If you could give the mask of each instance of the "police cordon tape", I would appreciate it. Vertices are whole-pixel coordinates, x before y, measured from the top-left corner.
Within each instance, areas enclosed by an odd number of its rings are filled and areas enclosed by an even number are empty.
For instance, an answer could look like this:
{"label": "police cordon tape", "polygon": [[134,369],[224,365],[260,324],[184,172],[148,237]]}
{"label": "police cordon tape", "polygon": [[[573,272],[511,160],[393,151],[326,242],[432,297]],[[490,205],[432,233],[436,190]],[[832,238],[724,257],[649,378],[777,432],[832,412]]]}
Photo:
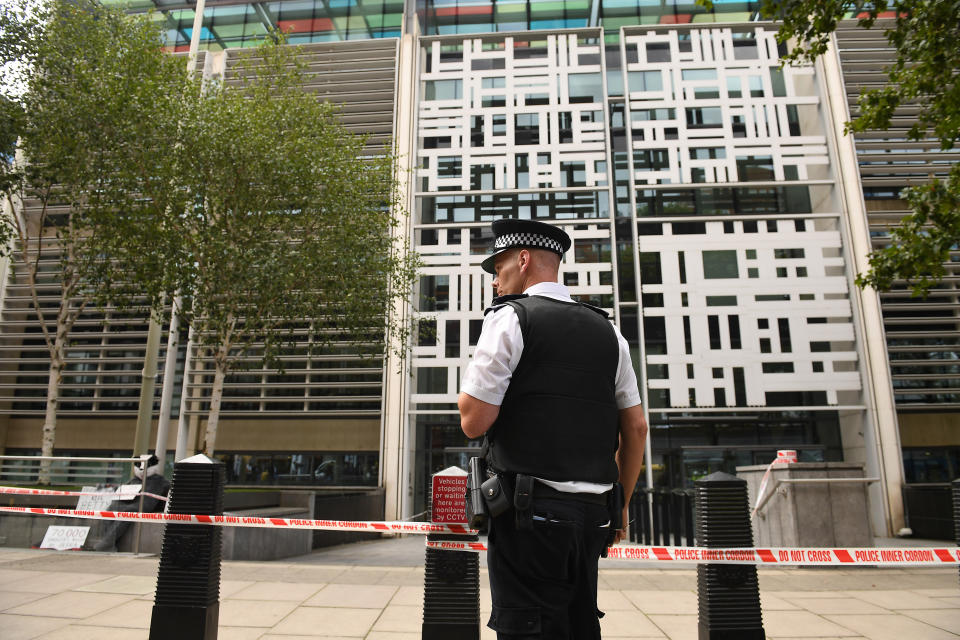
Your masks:
{"label": "police cordon tape", "polygon": [[69,496],[73,497],[88,496],[107,496],[112,495],[123,496],[124,500],[132,499],[141,495],[157,499],[165,502],[168,501],[168,497],[146,492],[127,493],[119,491],[114,492],[106,491],[94,492],[50,490],[0,486],[0,494],[21,495],[56,496]]}
{"label": "police cordon tape", "polygon": [[[632,560],[644,562],[655,562],[664,561],[676,564],[721,564],[803,566],[820,565],[921,566],[947,566],[960,564],[960,548],[847,548],[843,549],[823,548],[741,548],[661,547],[620,544],[608,548],[607,559]],[[481,542],[429,541],[425,542],[428,548],[461,551],[483,552],[488,548]]]}
{"label": "police cordon tape", "polygon": [[[794,565],[947,566],[960,564],[960,548],[783,548],[737,548],[721,549],[698,547],[665,547],[630,545],[616,545],[608,549],[608,558],[644,562],[669,562],[673,564],[699,564],[703,563],[789,566]],[[295,529],[366,531],[374,532],[424,534],[432,533],[473,534],[477,532],[462,525],[399,521],[354,521],[271,518],[265,517],[95,511],[49,508],[0,506],[0,512],[27,515],[42,515],[88,519],[141,521],[195,525]],[[443,550],[481,552],[487,549],[483,542],[427,541],[426,547]]]}
{"label": "police cordon tape", "polygon": [[140,521],[194,525],[204,525],[266,528],[367,531],[395,533],[439,533],[472,534],[477,532],[459,524],[439,524],[423,522],[393,521],[359,521],[296,519],[248,516],[206,515],[160,513],[143,513],[124,511],[93,511],[55,508],[0,506],[0,513],[13,513],[27,515],[44,515],[83,519]]}

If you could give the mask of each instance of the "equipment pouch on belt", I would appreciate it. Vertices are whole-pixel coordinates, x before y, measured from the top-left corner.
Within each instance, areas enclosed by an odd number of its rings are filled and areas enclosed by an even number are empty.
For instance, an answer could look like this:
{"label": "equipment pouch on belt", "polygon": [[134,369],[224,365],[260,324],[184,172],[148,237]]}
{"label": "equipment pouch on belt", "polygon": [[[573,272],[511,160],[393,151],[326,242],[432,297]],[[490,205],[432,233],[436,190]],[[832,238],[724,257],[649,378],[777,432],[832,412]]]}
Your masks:
{"label": "equipment pouch on belt", "polygon": [[529,530],[533,528],[532,511],[532,504],[534,477],[521,474],[517,474],[515,482],[514,499],[516,526],[517,530]]}
{"label": "equipment pouch on belt", "polygon": [[511,497],[504,480],[503,476],[498,474],[487,479],[481,486],[483,498],[486,502],[487,509],[490,517],[496,517],[508,510],[511,505]]}
{"label": "equipment pouch on belt", "polygon": [[468,471],[466,497],[466,515],[469,526],[480,531],[485,531],[488,523],[488,511],[482,488],[486,475],[486,464],[482,457],[471,457],[468,463]]}

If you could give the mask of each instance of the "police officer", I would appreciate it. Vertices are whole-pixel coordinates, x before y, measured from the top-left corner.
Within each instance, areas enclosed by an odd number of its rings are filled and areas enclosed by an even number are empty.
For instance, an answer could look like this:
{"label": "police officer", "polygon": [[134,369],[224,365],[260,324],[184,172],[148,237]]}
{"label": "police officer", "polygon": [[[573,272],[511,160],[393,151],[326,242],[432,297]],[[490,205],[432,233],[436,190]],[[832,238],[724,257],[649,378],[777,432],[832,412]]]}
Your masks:
{"label": "police officer", "polygon": [[631,493],[641,468],[647,428],[627,344],[603,311],[572,300],[566,287],[557,282],[560,263],[572,240],[561,228],[537,221],[504,219],[493,222],[494,249],[480,266],[494,275],[495,303],[486,313],[474,356],[464,375],[458,400],[462,429],[470,439],[485,435],[485,455],[489,470],[503,479],[504,492],[513,494],[514,508],[490,519],[488,565],[493,607],[488,626],[496,631],[499,640],[591,640],[600,638],[599,611],[596,604],[598,560],[609,542],[623,539],[628,507],[623,506],[619,531],[611,532],[611,493],[618,481]]}

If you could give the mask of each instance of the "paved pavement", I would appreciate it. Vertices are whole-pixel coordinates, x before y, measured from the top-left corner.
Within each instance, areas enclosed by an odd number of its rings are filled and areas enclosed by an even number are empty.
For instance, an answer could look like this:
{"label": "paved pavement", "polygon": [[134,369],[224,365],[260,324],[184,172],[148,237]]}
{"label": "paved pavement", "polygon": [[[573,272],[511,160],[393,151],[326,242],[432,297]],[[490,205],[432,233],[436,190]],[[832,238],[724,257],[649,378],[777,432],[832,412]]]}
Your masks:
{"label": "paved pavement", "polygon": [[[388,640],[419,640],[422,617],[423,537],[411,536],[345,545],[298,558],[271,562],[225,562],[222,571],[219,640],[300,640],[305,638]],[[759,568],[764,627],[769,640],[801,638],[860,640],[935,640],[960,638],[960,584],[957,569],[797,568]],[[154,556],[84,552],[61,552],[0,548],[0,639],[138,640],[147,639],[158,559]],[[623,561],[603,561],[600,577],[600,608],[607,612],[602,621],[604,638],[668,638],[672,640],[695,640],[698,636],[695,568],[666,568]],[[481,568],[481,610],[484,623],[490,608],[486,571]],[[493,639],[495,634],[483,627],[482,640]]]}

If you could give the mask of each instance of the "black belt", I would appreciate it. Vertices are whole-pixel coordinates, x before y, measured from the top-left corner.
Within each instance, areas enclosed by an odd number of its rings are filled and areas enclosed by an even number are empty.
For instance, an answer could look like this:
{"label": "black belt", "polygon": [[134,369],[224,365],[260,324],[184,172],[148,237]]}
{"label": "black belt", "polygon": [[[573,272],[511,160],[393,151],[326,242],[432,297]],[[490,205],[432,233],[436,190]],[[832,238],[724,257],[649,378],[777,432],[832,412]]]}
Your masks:
{"label": "black belt", "polygon": [[605,506],[607,505],[609,491],[601,494],[582,492],[570,492],[560,491],[541,482],[535,481],[533,487],[533,496],[535,497],[578,501]]}

